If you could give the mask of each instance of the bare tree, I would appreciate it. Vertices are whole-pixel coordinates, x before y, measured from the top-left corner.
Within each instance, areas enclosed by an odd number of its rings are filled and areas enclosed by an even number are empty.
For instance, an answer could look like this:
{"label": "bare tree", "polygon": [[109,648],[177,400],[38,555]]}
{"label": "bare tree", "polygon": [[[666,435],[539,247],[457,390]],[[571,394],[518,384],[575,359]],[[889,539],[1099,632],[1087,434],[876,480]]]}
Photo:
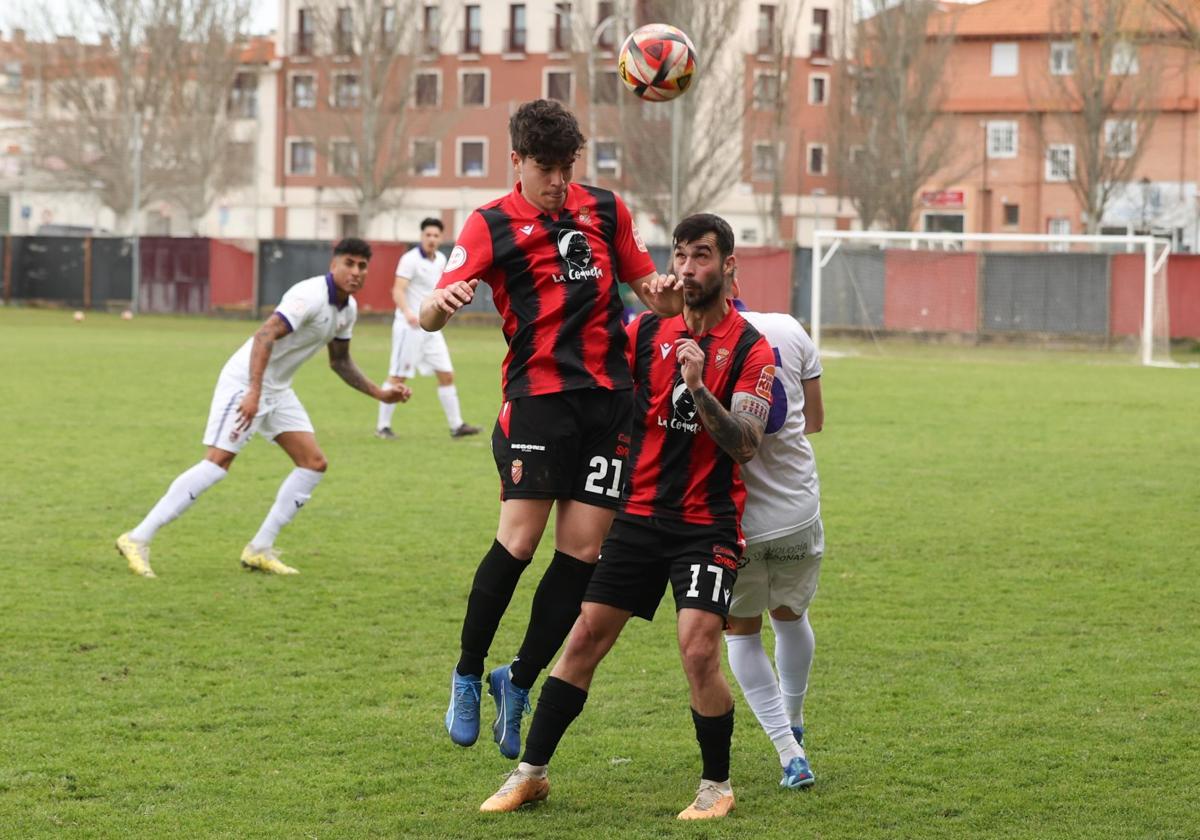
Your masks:
{"label": "bare tree", "polygon": [[946,171],[955,161],[955,135],[952,119],[942,111],[945,99],[944,72],[952,40],[952,16],[942,14],[931,0],[862,0],[865,16],[858,22],[835,73],[831,114],[834,153],[839,190],[850,198],[865,229],[879,222],[892,229],[909,230],[915,221],[918,189],[936,178],[952,181],[966,173]]}
{"label": "bare tree", "polygon": [[309,113],[293,112],[291,119],[317,141],[319,151],[331,162],[331,171],[343,179],[356,207],[359,231],[365,233],[379,214],[397,205],[415,165],[407,143],[416,131],[428,138],[445,130],[438,117],[420,115],[414,120],[415,77],[423,55],[435,55],[443,44],[448,15],[432,31],[423,31],[421,21],[425,3],[420,0],[346,0],[336,11],[318,10],[317,30],[324,33],[336,62],[331,66],[330,110],[317,109]]}
{"label": "bare tree", "polygon": [[1159,12],[1174,30],[1176,35],[1195,50],[1200,51],[1200,10],[1192,0],[1151,0],[1153,8]]}
{"label": "bare tree", "polygon": [[[73,35],[42,44],[35,58],[36,74],[41,81],[40,105],[32,117],[33,144],[40,167],[53,171],[61,187],[94,193],[116,215],[119,227],[129,230],[136,212],[152,201],[177,198],[182,179],[209,180],[211,173],[197,170],[205,158],[210,163],[223,157],[225,135],[215,130],[207,133],[213,152],[204,157],[179,149],[177,124],[186,114],[193,130],[205,119],[218,119],[231,78],[216,69],[230,65],[227,47],[235,41],[246,18],[246,0],[76,0],[61,17],[46,17],[42,27],[46,32],[66,27]],[[204,47],[219,29],[222,41],[215,60]],[[137,208],[134,200],[135,162],[140,160],[141,182]],[[83,43],[74,34],[102,32],[99,43]]]}
{"label": "bare tree", "polygon": [[645,0],[637,5],[640,16],[634,23],[669,21],[689,35],[699,55],[698,69],[692,83],[693,90],[671,103],[634,102],[622,90],[617,115],[617,130],[622,156],[622,188],[634,206],[654,216],[668,233],[676,220],[671,219],[672,163],[671,108],[679,108],[679,206],[675,209],[679,218],[709,207],[738,180],[742,169],[741,117],[744,111],[743,78],[740,62],[743,52],[735,41],[740,3],[736,0]]}
{"label": "bare tree", "polygon": [[[1071,186],[1086,215],[1087,232],[1096,233],[1111,201],[1126,190],[1144,153],[1158,113],[1154,97],[1161,75],[1161,65],[1155,49],[1139,48],[1139,42],[1147,41],[1147,19],[1142,10],[1124,0],[1056,0],[1054,42],[1063,45],[1058,74],[1048,73],[1049,86],[1058,105],[1051,121],[1057,128],[1056,138],[1072,146],[1069,159],[1065,149],[1059,159],[1049,160]],[[1043,123],[1038,123],[1040,147],[1049,149],[1054,139]]]}
{"label": "bare tree", "polygon": [[[803,130],[797,134],[791,131],[792,103],[808,95],[802,88],[792,89],[795,84],[803,85],[804,77],[795,78],[793,73],[797,50],[799,24],[805,5],[804,0],[791,3],[781,3],[775,8],[779,15],[774,31],[757,33],[759,58],[769,59],[759,65],[768,71],[758,77],[760,90],[753,90],[752,96],[762,99],[767,111],[763,134],[755,133],[755,140],[765,138],[773,155],[768,171],[769,192],[755,194],[755,203],[764,233],[764,245],[782,245],[781,224],[783,213],[782,200],[787,172],[787,164],[796,149],[802,155],[805,147]],[[752,125],[749,117],[743,123],[748,127]]]}

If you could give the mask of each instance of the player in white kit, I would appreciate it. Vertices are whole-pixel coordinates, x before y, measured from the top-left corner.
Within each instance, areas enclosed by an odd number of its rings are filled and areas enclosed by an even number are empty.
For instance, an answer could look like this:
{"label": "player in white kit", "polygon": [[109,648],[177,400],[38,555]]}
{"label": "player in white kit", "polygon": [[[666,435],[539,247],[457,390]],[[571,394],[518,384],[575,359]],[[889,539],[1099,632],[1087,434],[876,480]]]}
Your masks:
{"label": "player in white kit", "polygon": [[[741,466],[747,493],[742,526],[747,545],[734,587],[726,635],[729,663],[747,701],[778,752],[783,771],[780,785],[789,788],[804,788],[815,782],[803,745],[803,706],[814,649],[814,638],[807,611],[816,590],[824,546],[814,454],[807,436],[820,431],[825,420],[820,384],[822,369],[815,345],[800,324],[788,314],[742,311],[742,316],[764,335],[775,352],[776,370],[772,405],[763,440],[755,459]],[[775,651],[776,677],[761,641],[762,612],[768,611],[776,638]],[[733,294],[737,297],[740,289],[735,279]]]}
{"label": "player in white kit", "polygon": [[[438,250],[443,232],[443,223],[437,218],[426,218],[421,223],[421,239],[419,244],[403,255],[396,268],[393,295],[396,308],[393,326],[392,349],[388,375],[388,384],[399,385],[418,373],[425,376],[435,373],[438,384],[438,397],[446,417],[452,438],[479,434],[480,428],[463,422],[451,362],[444,335],[440,332],[426,332],[420,326],[418,317],[422,301],[434,291],[448,259]],[[380,402],[375,436],[385,439],[396,438],[391,426],[394,404]]]}
{"label": "player in white kit", "polygon": [[375,399],[392,403],[407,400],[411,392],[403,385],[381,388],[364,376],[350,357],[349,346],[358,308],[352,295],[365,283],[371,250],[367,242],[348,237],[335,245],[328,274],[312,277],[289,288],[274,312],[226,363],[215,387],[203,443],[207,448],[204,459],[177,477],[166,493],[138,526],[117,538],[117,549],[125,556],[131,571],[145,577],[156,577],[149,563],[149,545],[157,530],[186,511],[203,492],[224,478],[238,453],[256,432],[279,445],[294,463],[260,529],[241,554],[241,564],[248,568],[279,574],[297,574],[297,570],[280,562],[274,546],[275,537],[306,503],[326,470],[327,462],[318,445],[310,418],[291,387],[296,369],[323,347],[328,347],[330,366],[347,384]]}

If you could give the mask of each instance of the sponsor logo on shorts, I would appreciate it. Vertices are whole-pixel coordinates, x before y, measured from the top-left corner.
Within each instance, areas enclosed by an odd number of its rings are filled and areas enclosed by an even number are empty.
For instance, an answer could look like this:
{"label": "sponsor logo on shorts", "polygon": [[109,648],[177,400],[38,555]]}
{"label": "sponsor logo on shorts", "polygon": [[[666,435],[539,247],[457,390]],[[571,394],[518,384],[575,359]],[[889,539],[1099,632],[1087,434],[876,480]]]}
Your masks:
{"label": "sponsor logo on shorts", "polygon": [[514,484],[518,484],[521,482],[523,475],[523,461],[517,459],[512,461],[510,468],[510,474]]}
{"label": "sponsor logo on shorts", "polygon": [[775,376],[775,365],[768,365],[763,368],[756,386],[755,390],[758,395],[765,399],[771,399],[772,393],[772,388]]}
{"label": "sponsor logo on shorts", "polygon": [[451,252],[444,270],[446,272],[451,272],[465,264],[467,257],[467,250],[461,245],[456,245]]}
{"label": "sponsor logo on shorts", "polygon": [[512,449],[524,452],[542,452],[546,451],[546,447],[542,445],[521,443],[514,443],[510,444],[511,449]]}
{"label": "sponsor logo on shorts", "polygon": [[739,565],[737,552],[727,546],[718,544],[714,544],[712,549],[713,553],[713,563],[730,570],[737,570]]}

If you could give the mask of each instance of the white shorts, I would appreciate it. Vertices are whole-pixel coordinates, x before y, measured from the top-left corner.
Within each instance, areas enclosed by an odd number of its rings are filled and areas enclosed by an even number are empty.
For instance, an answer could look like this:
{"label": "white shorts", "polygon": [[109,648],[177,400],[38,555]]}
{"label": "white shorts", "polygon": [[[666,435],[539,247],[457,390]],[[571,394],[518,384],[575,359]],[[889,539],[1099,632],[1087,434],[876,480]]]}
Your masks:
{"label": "white shorts", "polygon": [[419,327],[411,327],[403,317],[398,317],[393,322],[392,348],[388,376],[410,378],[417,374],[427,376],[435,372],[452,372],[453,370],[447,345],[442,332],[427,332]]}
{"label": "white shorts", "polygon": [[258,411],[249,429],[241,432],[236,429],[239,418],[237,409],[246,389],[246,384],[235,379],[221,376],[215,388],[203,441],[204,445],[237,454],[256,432],[271,441],[282,432],[313,432],[314,428],[305,409],[292,389],[263,395],[260,400]]}
{"label": "white shorts", "polygon": [[812,524],[799,531],[771,540],[748,546],[744,552],[734,587],[729,612],[732,617],[747,618],[759,616],[766,610],[785,606],[797,614],[803,613],[809,606],[815,594],[824,550],[824,538],[822,522],[819,516]]}

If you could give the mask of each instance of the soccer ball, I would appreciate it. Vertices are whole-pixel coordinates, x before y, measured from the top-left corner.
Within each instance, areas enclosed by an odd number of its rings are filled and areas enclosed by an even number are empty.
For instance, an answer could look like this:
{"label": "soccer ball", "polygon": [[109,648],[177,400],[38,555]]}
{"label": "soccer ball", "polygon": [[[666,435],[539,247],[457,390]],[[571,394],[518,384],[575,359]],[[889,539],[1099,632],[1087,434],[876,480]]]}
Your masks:
{"label": "soccer ball", "polygon": [[647,24],[632,32],[622,45],[618,60],[618,74],[624,84],[637,96],[648,101],[666,101],[678,97],[689,88],[696,70],[696,53],[694,45],[682,30],[667,24]]}
{"label": "soccer ball", "polygon": [[75,311],[73,317],[76,322],[81,322],[85,319],[85,315],[83,311]]}

